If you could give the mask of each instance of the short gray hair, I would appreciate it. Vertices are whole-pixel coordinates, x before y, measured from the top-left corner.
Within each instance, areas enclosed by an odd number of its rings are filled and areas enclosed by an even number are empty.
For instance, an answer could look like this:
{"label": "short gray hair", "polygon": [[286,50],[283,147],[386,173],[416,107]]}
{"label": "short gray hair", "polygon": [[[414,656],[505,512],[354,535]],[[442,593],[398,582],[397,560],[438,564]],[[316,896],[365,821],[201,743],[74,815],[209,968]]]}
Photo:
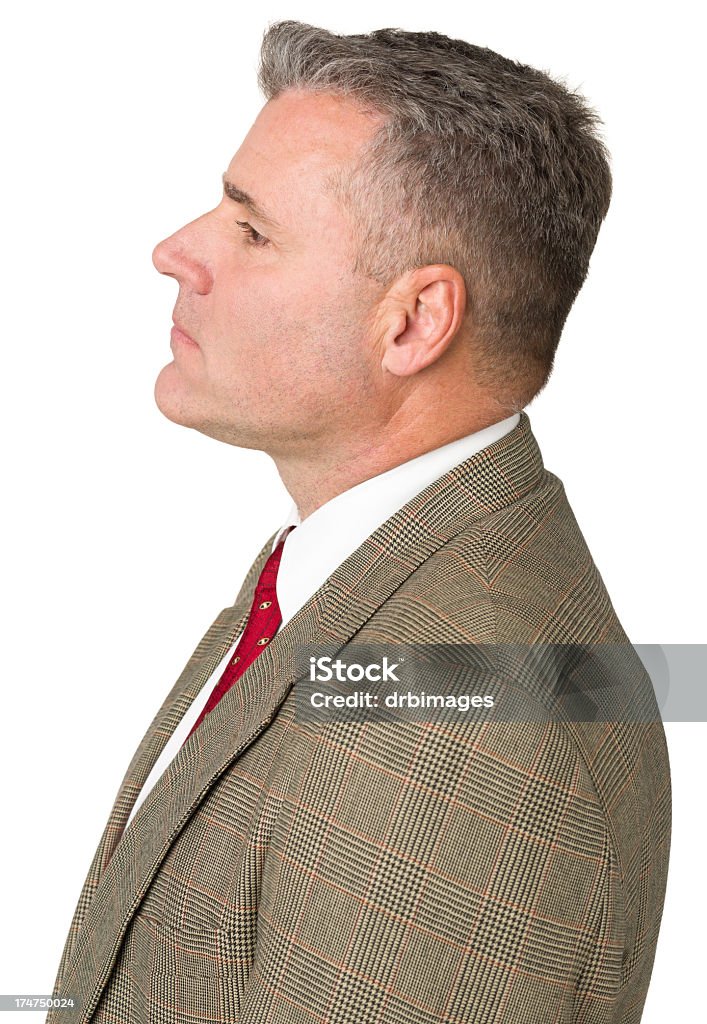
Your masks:
{"label": "short gray hair", "polygon": [[586,277],[592,252],[612,195],[609,154],[595,130],[602,122],[581,96],[545,73],[470,43],[433,32],[409,32],[390,27],[359,35],[340,35],[290,19],[271,24],[263,35],[257,84],[268,101],[290,88],[347,96],[386,119],[366,143],[353,169],[330,178],[330,190],[355,216],[357,227],[355,270],[386,287],[405,271],[437,262],[454,266],[464,278],[468,299],[465,322],[472,321],[476,377],[509,411],[523,408],[547,382],[566,317]]}

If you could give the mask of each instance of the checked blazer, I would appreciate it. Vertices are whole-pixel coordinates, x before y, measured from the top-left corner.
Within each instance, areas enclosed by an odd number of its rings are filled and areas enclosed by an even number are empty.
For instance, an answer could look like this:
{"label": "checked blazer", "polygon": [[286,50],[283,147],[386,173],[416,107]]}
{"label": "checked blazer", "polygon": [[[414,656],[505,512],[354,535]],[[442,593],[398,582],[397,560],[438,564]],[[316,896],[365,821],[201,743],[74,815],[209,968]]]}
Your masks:
{"label": "checked blazer", "polygon": [[[664,733],[648,676],[620,624],[558,478],[545,468],[526,412],[514,430],[435,480],[381,525],[343,562],[286,625],[183,745],[125,829],[132,804],[171,733],[245,624],[255,584],[275,536],[265,541],[233,604],[219,612],[159,710],[130,762],[83,886],[59,967],[53,995],[74,997],[76,1010],[50,1010],[48,1024],[71,1020],[104,1024],[462,1024],[636,1024],[641,1016],[656,949],[666,885],[670,837],[670,773]],[[302,645],[323,645],[332,656],[353,641],[394,651],[396,644],[475,645],[492,653],[501,644],[625,645],[629,653],[614,706],[636,705],[640,715],[581,721],[561,714],[541,680],[494,667],[495,695],[521,712],[511,722],[462,715],[439,722],[313,720],[296,713]]]}

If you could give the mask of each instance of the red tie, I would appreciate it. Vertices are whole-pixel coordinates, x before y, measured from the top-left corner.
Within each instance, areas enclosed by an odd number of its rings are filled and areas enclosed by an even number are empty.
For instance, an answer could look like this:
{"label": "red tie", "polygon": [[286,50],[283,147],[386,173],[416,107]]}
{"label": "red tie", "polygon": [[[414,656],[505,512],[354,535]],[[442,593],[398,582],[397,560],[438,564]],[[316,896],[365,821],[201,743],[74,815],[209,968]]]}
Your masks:
{"label": "red tie", "polygon": [[255,589],[253,602],[245,628],[233,656],[229,662],[188,735],[187,740],[204,718],[217,704],[222,697],[254,661],[272,639],[281,623],[282,617],[276,594],[276,580],[285,540],[295,526],[290,526],[284,534],[264,565]]}

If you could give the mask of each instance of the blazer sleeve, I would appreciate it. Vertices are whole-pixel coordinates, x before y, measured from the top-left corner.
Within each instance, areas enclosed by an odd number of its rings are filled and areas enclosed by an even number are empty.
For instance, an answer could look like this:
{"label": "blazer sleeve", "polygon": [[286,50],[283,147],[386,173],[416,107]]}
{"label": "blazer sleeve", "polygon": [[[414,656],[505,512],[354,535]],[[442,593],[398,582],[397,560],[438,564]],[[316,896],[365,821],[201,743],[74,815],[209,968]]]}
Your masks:
{"label": "blazer sleeve", "polygon": [[474,724],[388,723],[328,724],[318,733],[299,795],[268,855],[259,910],[257,946],[239,1017],[240,1024],[432,1024],[438,1022],[533,1024],[577,1020],[592,1024],[614,1019],[612,1008],[620,983],[624,929],[620,875],[604,812],[578,747],[561,723],[535,722]]}

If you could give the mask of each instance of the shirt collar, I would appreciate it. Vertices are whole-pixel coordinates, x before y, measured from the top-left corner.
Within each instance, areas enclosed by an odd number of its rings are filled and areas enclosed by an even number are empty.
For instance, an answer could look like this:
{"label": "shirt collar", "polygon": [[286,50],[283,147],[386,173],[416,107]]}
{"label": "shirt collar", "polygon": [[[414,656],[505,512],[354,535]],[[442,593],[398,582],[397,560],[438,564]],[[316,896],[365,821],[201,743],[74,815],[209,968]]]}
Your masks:
{"label": "shirt collar", "polygon": [[351,554],[384,522],[417,494],[453,467],[504,436],[518,424],[521,415],[516,414],[464,437],[432,450],[362,482],[336,496],[317,509],[302,522],[294,502],[272,545],[273,551],[287,527],[294,525],[298,527],[287,537],[279,567],[276,588],[283,624],[291,618],[345,559]]}

